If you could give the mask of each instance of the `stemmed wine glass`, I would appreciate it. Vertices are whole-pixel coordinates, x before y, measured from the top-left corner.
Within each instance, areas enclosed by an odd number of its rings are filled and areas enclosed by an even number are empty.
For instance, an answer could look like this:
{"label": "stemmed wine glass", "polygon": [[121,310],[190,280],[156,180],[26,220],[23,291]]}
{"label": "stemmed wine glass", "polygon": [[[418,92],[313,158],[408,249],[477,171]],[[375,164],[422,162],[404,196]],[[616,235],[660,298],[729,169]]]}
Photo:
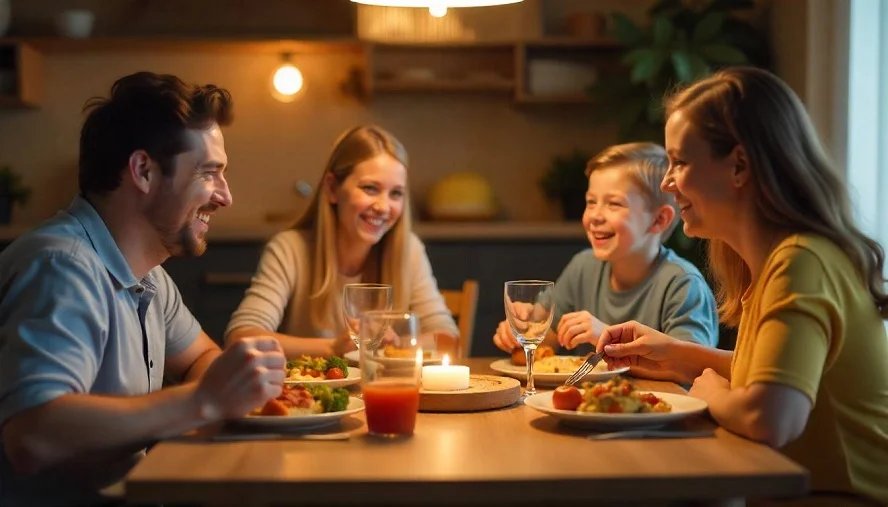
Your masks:
{"label": "stemmed wine glass", "polygon": [[554,283],[550,281],[532,280],[506,281],[504,291],[504,300],[506,317],[517,340],[525,350],[527,369],[527,379],[525,391],[525,396],[535,394],[533,371],[535,351],[545,338],[553,320],[554,298]]}
{"label": "stemmed wine glass", "polygon": [[361,317],[364,312],[379,310],[391,310],[393,303],[393,287],[387,284],[367,283],[346,284],[343,289],[343,315],[349,335],[356,347],[360,348],[359,332]]}

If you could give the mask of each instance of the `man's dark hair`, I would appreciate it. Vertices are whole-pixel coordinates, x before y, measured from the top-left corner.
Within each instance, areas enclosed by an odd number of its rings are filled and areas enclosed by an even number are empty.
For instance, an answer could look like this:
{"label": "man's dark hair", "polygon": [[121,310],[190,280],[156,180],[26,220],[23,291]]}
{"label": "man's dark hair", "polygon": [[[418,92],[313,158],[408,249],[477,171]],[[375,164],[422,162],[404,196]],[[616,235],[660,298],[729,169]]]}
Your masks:
{"label": "man's dark hair", "polygon": [[143,149],[158,163],[165,176],[173,175],[173,157],[190,149],[186,135],[187,130],[206,128],[217,122],[221,127],[230,124],[232,117],[232,101],[228,91],[213,85],[188,85],[176,76],[139,72],[119,79],[111,86],[110,98],[96,97],[88,100],[83,109],[88,114],[81,130],[79,168],[79,184],[81,195],[104,194],[114,190],[121,184],[122,173],[133,151]]}

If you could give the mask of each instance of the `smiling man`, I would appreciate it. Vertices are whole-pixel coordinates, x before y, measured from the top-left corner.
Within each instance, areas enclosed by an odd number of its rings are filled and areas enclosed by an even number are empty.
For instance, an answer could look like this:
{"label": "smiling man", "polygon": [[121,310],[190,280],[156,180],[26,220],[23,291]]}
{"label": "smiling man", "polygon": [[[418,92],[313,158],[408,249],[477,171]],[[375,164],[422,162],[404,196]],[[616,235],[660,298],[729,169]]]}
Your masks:
{"label": "smiling man", "polygon": [[[278,342],[270,338],[247,338],[222,353],[182,303],[179,291],[160,264],[171,256],[196,256],[205,252],[205,235],[214,212],[233,203],[225,177],[227,160],[221,128],[231,121],[231,99],[227,91],[211,85],[191,86],[172,76],[143,72],[124,77],[113,85],[110,97],[90,100],[80,139],[79,194],[66,210],[14,242],[0,256],[0,467],[0,506],[93,505],[107,503],[98,490],[122,478],[142,455],[147,444],[228,417],[238,417],[280,393],[285,361]],[[165,377],[181,384],[161,390]]]}

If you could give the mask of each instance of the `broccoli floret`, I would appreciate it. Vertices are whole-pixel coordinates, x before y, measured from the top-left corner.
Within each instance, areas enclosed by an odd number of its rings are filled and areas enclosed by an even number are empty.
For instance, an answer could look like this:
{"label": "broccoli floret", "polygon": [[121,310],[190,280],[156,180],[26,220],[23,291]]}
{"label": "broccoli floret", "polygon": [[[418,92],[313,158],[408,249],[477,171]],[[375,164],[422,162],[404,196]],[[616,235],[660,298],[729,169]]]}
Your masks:
{"label": "broccoli floret", "polygon": [[347,390],[343,388],[332,389],[332,399],[329,411],[333,412],[346,410],[348,406],[349,402],[349,394]]}
{"label": "broccoli floret", "polygon": [[348,362],[343,358],[334,356],[327,358],[327,369],[337,367],[341,369],[343,373],[344,377],[348,378]]}
{"label": "broccoli floret", "polygon": [[328,386],[322,384],[306,386],[306,388],[316,400],[320,402],[324,413],[342,411],[347,408],[349,401],[348,391],[342,388],[332,389]]}
{"label": "broccoli floret", "polygon": [[290,369],[301,367],[305,367],[307,369],[313,369],[322,372],[327,370],[327,360],[322,357],[311,357],[307,355],[303,355],[296,359],[287,360],[287,368]]}

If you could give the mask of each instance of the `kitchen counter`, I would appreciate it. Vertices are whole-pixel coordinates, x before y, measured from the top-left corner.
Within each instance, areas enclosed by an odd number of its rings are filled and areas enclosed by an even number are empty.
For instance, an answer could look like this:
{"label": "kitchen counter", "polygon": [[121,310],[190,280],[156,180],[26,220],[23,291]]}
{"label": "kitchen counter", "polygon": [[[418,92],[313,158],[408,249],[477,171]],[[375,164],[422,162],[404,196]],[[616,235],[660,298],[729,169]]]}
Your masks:
{"label": "kitchen counter", "polygon": [[[524,241],[575,240],[585,238],[585,233],[580,222],[535,221],[531,222],[490,221],[488,222],[418,222],[414,224],[414,231],[424,240],[446,241],[451,240],[461,241],[468,240],[520,240]],[[276,233],[284,229],[287,225],[264,222],[244,222],[212,225],[206,237],[210,242],[243,242],[266,241]],[[0,226],[0,241],[11,241],[33,227],[29,225],[13,225]]]}

